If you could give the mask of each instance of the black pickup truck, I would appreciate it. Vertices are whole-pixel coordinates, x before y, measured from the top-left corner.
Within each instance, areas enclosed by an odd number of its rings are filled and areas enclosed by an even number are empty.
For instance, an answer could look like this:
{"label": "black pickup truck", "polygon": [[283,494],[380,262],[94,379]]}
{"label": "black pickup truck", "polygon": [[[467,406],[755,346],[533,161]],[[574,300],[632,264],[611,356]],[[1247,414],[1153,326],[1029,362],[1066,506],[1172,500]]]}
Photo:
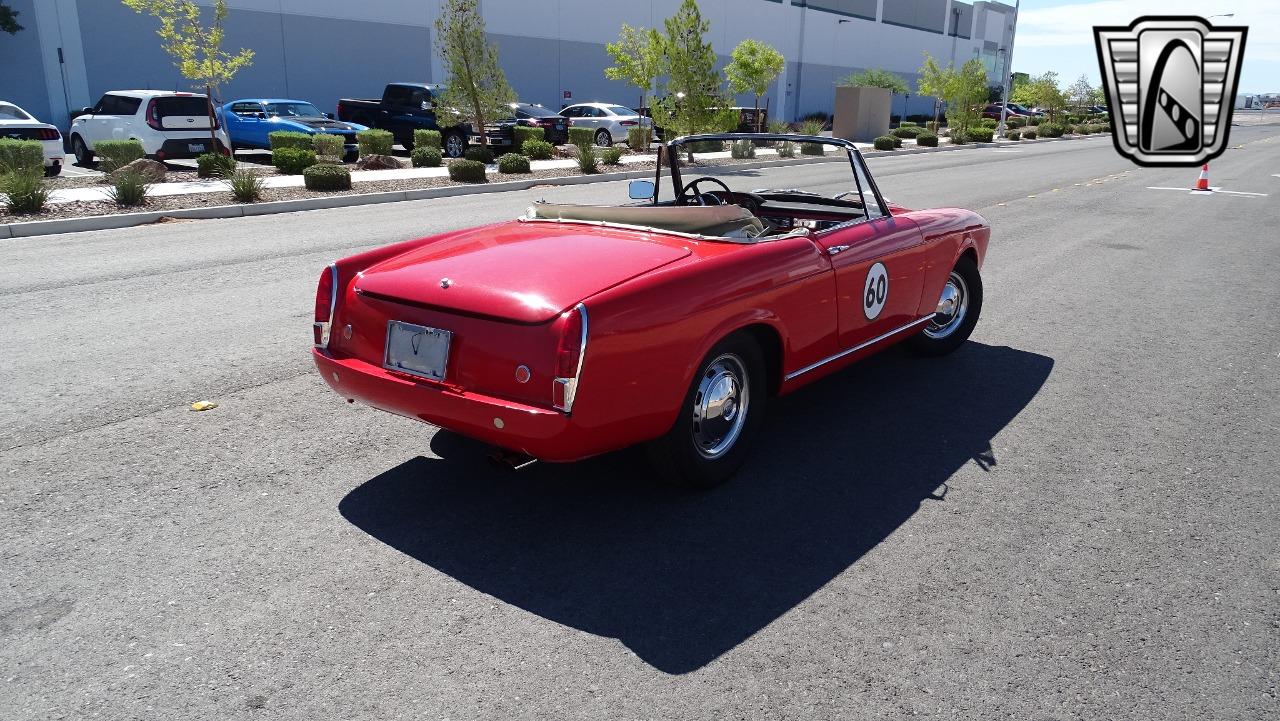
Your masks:
{"label": "black pickup truck", "polygon": [[[450,157],[461,157],[469,143],[480,143],[479,135],[474,133],[470,124],[464,124],[442,128],[437,124],[434,95],[442,88],[438,85],[421,83],[391,83],[386,85],[381,99],[339,99],[337,106],[337,119],[393,132],[396,142],[411,150],[413,146],[413,132],[416,128],[441,131],[444,154]],[[497,154],[514,143],[512,129],[495,123],[485,126],[488,143]]]}

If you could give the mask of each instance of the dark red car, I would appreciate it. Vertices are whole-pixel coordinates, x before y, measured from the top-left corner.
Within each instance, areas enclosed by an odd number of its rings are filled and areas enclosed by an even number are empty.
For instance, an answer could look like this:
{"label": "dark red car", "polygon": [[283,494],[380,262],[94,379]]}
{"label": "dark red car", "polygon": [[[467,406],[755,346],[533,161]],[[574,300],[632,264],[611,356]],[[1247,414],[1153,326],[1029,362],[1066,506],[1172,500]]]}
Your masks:
{"label": "dark red car", "polygon": [[512,103],[511,107],[515,117],[503,122],[530,127],[539,127],[543,129],[545,139],[554,145],[568,144],[568,129],[570,125],[569,119],[541,105],[525,103]]}
{"label": "dark red car", "polygon": [[991,231],[982,216],[962,209],[909,210],[884,200],[854,143],[821,136],[720,134],[675,139],[665,157],[681,158],[680,146],[699,141],[743,140],[834,145],[848,155],[848,190],[829,197],[800,190],[741,187],[750,178],[723,166],[723,176],[684,177],[678,160],[665,184],[660,166],[653,181],[632,181],[631,205],[607,206],[537,203],[516,220],[399,243],[336,261],[321,273],[315,305],[313,360],[324,379],[340,396],[435,425],[532,459],[570,461],[645,442],[658,469],[672,479],[704,487],[727,479],[743,462],[761,430],[769,398],[793,391],[900,341],[921,354],[945,355],[967,340],[982,310],[982,264]]}

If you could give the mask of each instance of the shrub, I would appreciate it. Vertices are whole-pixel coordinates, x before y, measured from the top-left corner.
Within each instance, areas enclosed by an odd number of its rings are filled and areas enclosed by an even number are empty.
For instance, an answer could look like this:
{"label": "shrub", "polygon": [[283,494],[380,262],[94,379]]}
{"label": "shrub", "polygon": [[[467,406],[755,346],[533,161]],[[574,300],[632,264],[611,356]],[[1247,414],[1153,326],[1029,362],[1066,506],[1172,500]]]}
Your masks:
{"label": "shrub", "polygon": [[[616,146],[611,146],[600,151],[601,162],[605,165],[612,166],[616,166],[621,164],[621,159],[623,152],[623,148]],[[752,151],[754,157],[754,148]]]}
{"label": "shrub", "polygon": [[730,147],[731,157],[737,159],[746,159],[755,158],[755,147],[753,142],[744,140],[733,142]]}
{"label": "shrub", "polygon": [[482,183],[487,182],[485,170],[485,164],[479,161],[467,159],[458,159],[450,162],[448,166],[448,170],[451,180],[459,182]]}
{"label": "shrub", "polygon": [[391,132],[379,129],[366,129],[356,134],[360,155],[391,155],[394,142],[394,137]]}
{"label": "shrub", "polygon": [[524,143],[530,140],[543,140],[545,136],[545,132],[543,128],[539,127],[529,127],[517,125],[514,128],[514,147],[523,149]]}
{"label": "shrub", "polygon": [[820,156],[825,154],[825,150],[823,144],[813,143],[802,143],[800,149],[801,154],[805,155]]}
{"label": "shrub", "polygon": [[439,167],[442,163],[443,157],[441,149],[416,144],[411,154],[411,162],[414,167]]}
{"label": "shrub", "polygon": [[308,190],[327,191],[349,190],[351,186],[351,173],[345,166],[331,165],[311,165],[303,171],[304,185]]}
{"label": "shrub", "polygon": [[1021,128],[1027,126],[1027,118],[1023,117],[1008,117],[1006,120],[1006,126],[1012,128]]}
{"label": "shrub", "polygon": [[36,140],[22,140],[7,138],[0,138],[0,173],[30,172],[29,173],[43,172],[43,150],[41,142]]}
{"label": "shrub", "polygon": [[909,121],[903,121],[899,122],[899,129],[904,128],[921,127],[917,123]]}
{"label": "shrub", "polygon": [[[42,181],[43,161],[41,156],[40,170],[25,169],[6,173],[0,177],[0,192],[7,196],[7,206],[12,214],[34,214],[42,211],[48,199],[49,192]],[[33,141],[38,147],[39,142]]]}
{"label": "shrub", "polygon": [[257,174],[245,169],[233,171],[225,179],[235,200],[244,203],[250,203],[258,201],[261,197],[264,189],[264,182]]}
{"label": "shrub", "polygon": [[821,122],[815,119],[807,120],[801,123],[800,134],[814,136],[821,135],[825,126],[824,122]]}
{"label": "shrub", "polygon": [[1039,135],[1048,138],[1055,138],[1060,137],[1064,134],[1065,128],[1061,125],[1054,123],[1043,123],[1038,126]]}
{"label": "shrub", "polygon": [[272,163],[281,174],[292,175],[300,174],[307,168],[316,164],[316,156],[314,150],[294,147],[285,147],[272,150]]}
{"label": "shrub", "polygon": [[1037,130],[1033,128],[1029,128],[1022,133],[1023,139],[1028,140],[1035,140],[1037,137]]}
{"label": "shrub", "polygon": [[778,156],[784,158],[791,158],[795,156],[796,152],[796,147],[794,143],[787,141],[782,141],[778,148]]}
{"label": "shrub", "polygon": [[112,187],[107,190],[108,198],[121,207],[133,207],[141,205],[145,202],[151,185],[141,173],[131,172],[124,172],[115,176],[112,180]]}
{"label": "shrub", "polygon": [[222,177],[234,172],[236,165],[235,159],[230,156],[219,153],[204,153],[197,158],[197,177],[204,178]]}
{"label": "shrub", "polygon": [[595,147],[589,144],[584,146],[580,146],[577,160],[580,171],[584,174],[594,174],[599,172],[598,164],[598,158]]}
{"label": "shrub", "polygon": [[533,160],[543,160],[550,159],[554,152],[554,147],[551,143],[544,140],[535,139],[526,141],[521,148],[522,154]]}
{"label": "shrub", "polygon": [[790,124],[785,121],[779,120],[773,120],[768,122],[767,130],[769,133],[778,134],[787,134],[792,132]]}
{"label": "shrub", "polygon": [[997,119],[983,117],[979,119],[978,127],[985,128],[989,128],[993,129],[997,128],[999,123]]}
{"label": "shrub", "polygon": [[692,143],[686,146],[689,153],[705,153],[722,152],[724,148],[723,141],[701,141]]}
{"label": "shrub", "polygon": [[993,128],[986,128],[984,127],[971,129],[965,134],[970,141],[982,143],[988,143],[993,142],[994,132]]}
{"label": "shrub", "polygon": [[925,127],[927,131],[936,135],[938,131],[939,122],[935,121],[926,121]]}
{"label": "shrub", "polygon": [[937,147],[939,140],[938,135],[931,133],[923,133],[915,138],[918,146],[933,147]]}
{"label": "shrub", "polygon": [[487,146],[469,146],[464,152],[464,159],[475,161],[488,165],[494,163],[494,155],[492,150]]}
{"label": "shrub", "polygon": [[873,144],[875,149],[882,151],[892,150],[896,148],[895,139],[893,136],[879,136],[874,139]]}
{"label": "shrub", "polygon": [[595,128],[571,127],[568,129],[569,143],[581,147],[594,145]]}
{"label": "shrub", "polygon": [[433,148],[438,150],[442,148],[442,135],[438,130],[418,129],[413,130],[413,148]]}
{"label": "shrub", "polygon": [[965,144],[969,142],[969,137],[965,132],[957,131],[952,131],[949,135],[950,142],[953,144],[960,145]]}
{"label": "shrub", "polygon": [[341,157],[345,151],[345,140],[341,135],[326,133],[318,133],[312,136],[313,148],[318,156],[332,156]]}
{"label": "shrub", "polygon": [[273,150],[284,148],[314,149],[312,134],[294,131],[277,131],[269,133],[268,137],[272,151]]}
{"label": "shrub", "polygon": [[632,150],[641,151],[647,149],[651,133],[651,129],[647,127],[633,127],[628,130],[628,137],[627,144]]}
{"label": "shrub", "polygon": [[[800,118],[802,125],[806,125],[810,123],[816,123],[819,125],[818,132],[825,128],[826,123],[832,118],[827,112],[818,111],[807,114]],[[807,134],[813,135],[818,133],[803,132]]]}
{"label": "shrub", "polygon": [[1044,121],[1043,117],[1037,116],[1032,116],[1027,119],[1027,125],[1033,127],[1038,126]]}
{"label": "shrub", "polygon": [[1006,138],[1011,141],[1020,141],[1021,137],[1021,134],[1019,130],[1008,130],[1006,133]]}
{"label": "shrub", "polygon": [[106,140],[97,142],[93,149],[95,153],[101,160],[101,170],[105,172],[110,173],[146,155],[140,140]]}
{"label": "shrub", "polygon": [[531,172],[529,159],[520,154],[512,153],[508,153],[501,156],[497,159],[498,170],[503,173],[510,174],[522,174]]}
{"label": "shrub", "polygon": [[900,127],[891,131],[890,135],[900,138],[913,138],[913,139],[926,132],[925,129],[917,126],[909,125],[910,126]]}

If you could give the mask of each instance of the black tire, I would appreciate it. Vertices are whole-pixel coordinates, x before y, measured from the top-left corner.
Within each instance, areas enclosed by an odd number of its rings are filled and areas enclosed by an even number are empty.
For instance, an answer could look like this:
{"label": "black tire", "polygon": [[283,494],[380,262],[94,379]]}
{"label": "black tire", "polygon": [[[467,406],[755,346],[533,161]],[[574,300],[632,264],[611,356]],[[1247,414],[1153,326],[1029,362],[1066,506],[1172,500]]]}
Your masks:
{"label": "black tire", "polygon": [[54,177],[59,175],[62,170],[62,163],[44,167],[44,177]]}
{"label": "black tire", "polygon": [[610,147],[613,143],[611,135],[608,130],[602,129],[597,131],[595,138],[595,144],[600,147]]}
{"label": "black tire", "polygon": [[[702,360],[674,424],[664,436],[649,443],[647,449],[652,464],[663,478],[677,485],[700,488],[709,488],[727,481],[745,461],[764,422],[767,397],[766,367],[761,349],[749,335],[737,334],[721,340]],[[722,383],[726,375],[745,375],[735,393],[726,393],[727,384]],[[722,401],[713,408],[709,399],[718,398]],[[727,399],[734,399],[732,406]]]}
{"label": "black tire", "polygon": [[93,160],[94,156],[79,135],[74,135],[72,138],[72,150],[77,160],[77,164],[87,168],[93,166]]}
{"label": "black tire", "polygon": [[462,134],[456,131],[450,131],[443,136],[442,141],[442,150],[447,157],[454,158],[464,157],[467,146],[467,140]]}
{"label": "black tire", "polygon": [[969,338],[980,316],[983,298],[983,290],[981,276],[974,260],[967,254],[959,259],[949,276],[939,301],[940,307],[949,294],[959,293],[959,297],[952,294],[953,305],[962,315],[957,318],[955,313],[947,315],[940,310],[921,332],[910,338],[906,344],[911,351],[924,356],[940,356],[953,352]]}

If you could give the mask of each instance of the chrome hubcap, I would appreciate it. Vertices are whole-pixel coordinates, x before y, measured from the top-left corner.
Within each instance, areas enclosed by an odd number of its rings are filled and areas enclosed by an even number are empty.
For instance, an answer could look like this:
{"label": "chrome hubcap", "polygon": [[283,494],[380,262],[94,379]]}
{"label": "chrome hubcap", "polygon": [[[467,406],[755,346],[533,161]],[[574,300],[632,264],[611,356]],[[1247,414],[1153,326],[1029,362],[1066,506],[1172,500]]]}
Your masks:
{"label": "chrome hubcap", "polygon": [[694,397],[692,433],[695,446],[703,457],[713,459],[722,456],[732,448],[744,428],[749,405],[749,392],[745,367],[741,359],[734,354],[722,354],[709,364],[702,375]]}
{"label": "chrome hubcap", "polygon": [[968,302],[968,292],[967,285],[962,277],[957,273],[953,271],[950,275],[940,297],[933,318],[924,330],[926,336],[937,339],[945,338],[953,333],[963,322],[967,314]]}

